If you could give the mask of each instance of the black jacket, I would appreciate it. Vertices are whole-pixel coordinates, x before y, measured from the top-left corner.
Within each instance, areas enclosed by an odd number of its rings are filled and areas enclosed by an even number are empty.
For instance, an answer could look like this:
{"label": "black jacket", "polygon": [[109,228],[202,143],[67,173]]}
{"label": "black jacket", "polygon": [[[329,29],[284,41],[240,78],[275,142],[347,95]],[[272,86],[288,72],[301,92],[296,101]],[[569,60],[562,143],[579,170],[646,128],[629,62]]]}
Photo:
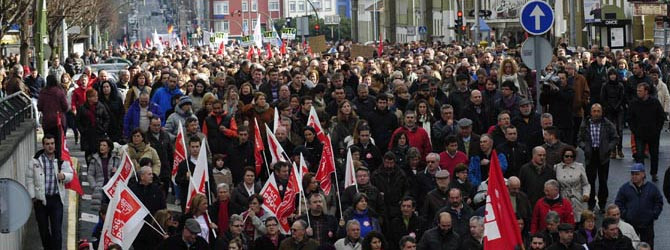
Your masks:
{"label": "black jacket", "polygon": [[310,221],[312,229],[314,234],[311,238],[318,241],[321,246],[331,246],[340,238],[337,234],[339,229],[338,220],[335,216],[327,214],[322,214],[319,216],[315,216],[310,213],[309,220],[307,218],[307,214],[304,214],[298,218],[305,221]]}
{"label": "black jacket", "polygon": [[161,168],[159,176],[161,179],[165,179],[170,178],[173,166],[174,144],[170,139],[168,133],[161,130],[159,133],[158,138],[155,138],[151,131],[147,131],[146,137],[147,141],[151,147],[155,149],[158,155],[161,162]]}
{"label": "black jacket", "polygon": [[378,188],[374,186],[370,183],[369,183],[365,185],[358,184],[358,192],[356,190],[356,186],[350,186],[345,189],[341,197],[342,201],[341,202],[342,207],[345,211],[347,207],[348,208],[353,206],[353,200],[354,196],[359,192],[364,193],[368,196],[368,207],[373,209],[378,214],[384,214],[384,198]]}
{"label": "black jacket", "polygon": [[[225,163],[231,171],[233,178],[233,183],[237,184],[242,183],[243,179],[244,171],[244,167],[249,166],[255,166],[254,149],[254,145],[249,141],[243,143],[235,142],[235,146],[227,154],[228,156]],[[263,174],[268,172],[264,169],[260,172]],[[265,168],[265,164],[261,167]],[[269,158],[266,159],[269,161]],[[268,157],[269,155],[266,153]]]}
{"label": "black jacket", "polygon": [[77,108],[77,114],[76,118],[77,122],[77,127],[81,134],[81,148],[83,151],[92,153],[98,150],[97,146],[99,138],[106,136],[110,125],[110,113],[106,106],[102,103],[96,104],[96,109],[94,113],[95,120],[94,122],[89,119],[89,104],[87,101],[86,103]]}
{"label": "black jacket", "polygon": [[525,144],[531,151],[534,147],[542,145],[544,143],[542,133],[541,120],[541,116],[535,112],[531,112],[530,116],[525,118],[528,118],[528,122],[526,122],[523,115],[516,116],[512,119],[512,123],[517,129],[518,141]]}
{"label": "black jacket", "polygon": [[237,141],[235,137],[229,137],[219,130],[219,126],[224,126],[228,129],[231,129],[231,124],[234,118],[228,115],[223,115],[220,122],[217,122],[217,117],[210,115],[205,118],[204,125],[207,129],[207,140],[209,143],[210,150],[212,154],[225,154],[231,151],[232,148]]}
{"label": "black jacket", "polygon": [[629,107],[630,118],[629,123],[630,128],[635,137],[649,140],[654,139],[658,140],[662,128],[666,117],[664,109],[658,99],[649,96],[646,100],[636,99]]}
{"label": "black jacket", "polygon": [[472,128],[473,133],[480,134],[487,133],[489,127],[495,124],[497,113],[493,108],[488,106],[483,103],[478,106],[474,105],[472,102],[468,102],[468,104],[463,111],[463,117],[470,119],[473,123]]}
{"label": "black jacket", "polygon": [[624,236],[620,233],[618,238],[614,239],[606,239],[603,237],[598,237],[592,242],[588,246],[590,250],[633,250],[632,241],[628,237]]}
{"label": "black jacket", "polygon": [[399,249],[398,242],[400,238],[407,235],[414,234],[416,239],[420,239],[426,229],[427,225],[426,221],[421,217],[414,214],[408,219],[408,224],[404,224],[404,219],[401,217],[397,217],[392,219],[387,227],[389,232],[387,237],[391,247],[391,249]]}
{"label": "black jacket", "polygon": [[562,87],[559,86],[559,90],[554,90],[545,85],[542,90],[542,94],[540,96],[540,104],[547,108],[547,112],[553,115],[554,126],[561,128],[573,128],[573,114],[572,105],[574,97],[575,93],[573,88],[569,85]]}
{"label": "black jacket", "polygon": [[399,125],[397,116],[392,112],[388,110],[379,110],[376,108],[369,114],[369,118],[368,122],[370,127],[371,136],[375,139],[375,143],[380,146],[381,152],[385,152],[386,146],[389,145],[389,142],[394,131]]}
{"label": "black jacket", "polygon": [[257,249],[278,250],[281,243],[287,236],[284,235],[280,233],[278,236],[278,240],[277,245],[274,245],[271,239],[266,235],[264,235],[256,239],[254,245],[255,249]]}
{"label": "black jacket", "polygon": [[604,115],[607,116],[623,111],[624,107],[626,103],[625,91],[623,82],[617,80],[611,81],[611,80],[604,84],[601,90],[601,98]]}
{"label": "black jacket", "polygon": [[381,166],[371,175],[370,179],[371,183],[383,194],[384,208],[385,215],[389,218],[400,216],[400,210],[398,205],[402,198],[408,194],[409,184],[407,178],[401,170],[396,166],[389,171],[385,167]]}
{"label": "black jacket", "polygon": [[423,236],[420,240],[417,246],[417,249],[422,250],[442,250],[461,249],[461,237],[456,233],[452,229],[447,232],[443,232],[439,227],[435,227],[425,232]]}
{"label": "black jacket", "polygon": [[544,183],[551,179],[556,179],[556,174],[552,167],[548,166],[542,167],[538,174],[538,172],[536,167],[531,161],[520,168],[519,174],[519,178],[521,182],[521,189],[528,197],[531,207],[533,207],[537,201],[539,199],[544,196]]}
{"label": "black jacket", "polygon": [[[242,211],[246,211],[248,208],[248,201],[249,197],[248,192],[247,192],[243,182],[240,182],[235,188],[232,192],[231,200],[232,204],[233,207],[237,209],[237,211],[241,212]],[[261,187],[261,186],[256,183],[254,183],[254,194],[256,194],[260,193]]]}
{"label": "black jacket", "polygon": [[167,250],[207,250],[211,248],[206,241],[201,236],[196,236],[196,242],[189,247],[185,243],[182,238],[182,234],[176,235],[168,238],[161,243],[156,249]]}
{"label": "black jacket", "polygon": [[483,242],[481,242],[473,237],[469,235],[463,240],[462,250],[483,250]]}
{"label": "black jacket", "polygon": [[518,176],[520,168],[530,160],[530,150],[525,144],[518,142],[505,141],[505,142],[501,144],[496,147],[497,153],[501,153],[504,154],[507,160],[508,168],[504,173],[504,177],[508,178],[511,176]]}
{"label": "black jacket", "polygon": [[133,192],[142,202],[152,215],[159,210],[166,208],[166,200],[160,187],[156,182],[146,185],[142,185],[139,183],[129,186]]}
{"label": "black jacket", "polygon": [[427,220],[432,220],[437,211],[448,204],[449,201],[448,190],[444,192],[441,190],[436,188],[429,192],[426,196],[424,200],[424,204],[422,210],[422,216]]}
{"label": "black jacket", "polygon": [[466,150],[465,145],[463,138],[460,134],[457,136],[458,140],[458,151],[460,151],[465,152],[469,159],[469,157],[475,155],[479,155],[481,151],[480,142],[480,135],[476,134],[473,132],[470,137],[469,146],[468,145],[468,150]]}

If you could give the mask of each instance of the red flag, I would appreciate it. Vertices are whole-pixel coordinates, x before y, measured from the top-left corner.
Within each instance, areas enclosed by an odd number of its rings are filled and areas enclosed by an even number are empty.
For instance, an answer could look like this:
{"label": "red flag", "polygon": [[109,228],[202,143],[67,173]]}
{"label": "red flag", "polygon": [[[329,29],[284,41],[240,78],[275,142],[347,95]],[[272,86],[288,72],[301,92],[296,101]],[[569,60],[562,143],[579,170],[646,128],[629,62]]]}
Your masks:
{"label": "red flag", "polygon": [[270,60],[274,57],[273,56],[272,49],[270,43],[267,43],[267,56],[268,54],[267,59]]}
{"label": "red flag", "polygon": [[148,36],[145,40],[145,48],[151,48],[152,46],[152,42],[150,38]]}
{"label": "red flag", "polygon": [[295,201],[296,197],[300,195],[301,189],[301,178],[299,178],[300,173],[295,165],[293,165],[287,185],[283,200],[282,201],[279,206],[277,215],[282,233],[286,234],[290,234],[290,226],[288,221],[288,217],[296,210]]}
{"label": "red flag", "polygon": [[188,212],[191,204],[191,198],[197,194],[207,195],[207,187],[209,179],[209,174],[208,169],[207,158],[206,139],[203,139],[198,156],[197,160],[196,165],[191,176],[187,196],[186,212]]}
{"label": "red flag", "polygon": [[286,53],[286,42],[282,40],[282,42],[280,48],[280,53],[281,55],[285,55]]}
{"label": "red flag", "polygon": [[175,178],[177,174],[179,165],[182,161],[186,160],[186,154],[187,150],[184,137],[182,124],[179,121],[178,125],[178,129],[175,142],[175,151],[173,161],[173,168],[171,172],[171,178],[174,184]]}
{"label": "red flag", "polygon": [[119,184],[122,183],[126,186],[128,184],[131,174],[134,170],[134,167],[132,161],[126,151],[124,149],[123,153],[122,160],[120,164],[120,168],[116,172],[103,187],[103,192],[111,199],[113,198]]}
{"label": "red flag", "polygon": [[144,205],[132,192],[125,184],[118,186],[116,191],[117,195],[112,198],[108,207],[101,233],[101,241],[99,245],[99,249],[107,249],[110,244],[119,244],[124,250],[129,248],[140,231],[144,222],[144,218],[150,213]]}
{"label": "red flag", "polygon": [[80,196],[84,194],[81,184],[79,180],[77,172],[73,165],[69,151],[67,147],[66,136],[63,129],[60,112],[57,119],[57,124],[59,128],[61,139],[61,159],[63,162],[67,162],[73,174],[73,178],[70,182],[65,184],[65,188],[70,189],[74,191],[80,195]]}
{"label": "red flag", "polygon": [[334,156],[331,142],[330,137],[325,134],[322,128],[314,107],[311,108],[308,120],[308,126],[311,126],[315,129],[317,137],[324,145],[322,150],[322,154],[319,165],[318,170],[317,168],[316,178],[325,194],[325,195],[329,195],[331,188],[332,183],[330,177],[332,173],[335,173],[335,169]]}
{"label": "red flag", "polygon": [[187,34],[182,34],[181,39],[182,37],[182,43],[183,47],[188,47],[188,41],[186,35]]}
{"label": "red flag", "polygon": [[[494,249],[507,250],[515,249],[516,246],[523,244],[521,237],[520,231],[511,202],[507,188],[504,181],[498,157],[491,157],[489,173],[489,177],[485,211],[484,226],[485,227],[483,244],[485,249]],[[498,156],[494,149],[490,155]]]}
{"label": "red flag", "polygon": [[216,52],[217,55],[223,55],[225,50],[225,44],[222,42],[224,41],[220,42],[219,47]]}
{"label": "red flag", "polygon": [[123,45],[124,48],[127,49],[129,48],[128,45],[127,37],[124,36]]}
{"label": "red flag", "polygon": [[378,57],[381,57],[383,53],[383,42],[381,34],[380,35],[380,40],[377,51],[378,53]]}
{"label": "red flag", "polygon": [[255,164],[256,176],[257,176],[261,173],[261,169],[264,162],[264,160],[261,154],[264,150],[264,146],[256,118],[254,118],[254,140],[255,148],[254,152]]}
{"label": "red flag", "polygon": [[277,187],[276,181],[273,172],[261,190],[259,194],[263,197],[264,203],[263,201],[262,207],[276,216],[278,212],[281,202],[281,197]]}
{"label": "red flag", "polygon": [[253,45],[252,47],[250,44],[249,49],[249,50],[247,54],[247,59],[250,60],[252,59],[255,52],[254,51]]}

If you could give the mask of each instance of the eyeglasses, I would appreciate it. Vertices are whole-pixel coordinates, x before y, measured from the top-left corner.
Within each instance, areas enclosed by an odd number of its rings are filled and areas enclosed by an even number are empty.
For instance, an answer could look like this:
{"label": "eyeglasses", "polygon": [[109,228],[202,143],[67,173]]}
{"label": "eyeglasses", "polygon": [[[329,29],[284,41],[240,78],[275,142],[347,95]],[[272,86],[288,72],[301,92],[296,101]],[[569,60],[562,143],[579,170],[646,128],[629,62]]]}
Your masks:
{"label": "eyeglasses", "polygon": [[239,224],[237,225],[233,225],[233,227],[243,227],[243,224]]}
{"label": "eyeglasses", "polygon": [[298,231],[300,231],[304,229],[291,228],[290,230],[293,232]]}
{"label": "eyeglasses", "polygon": [[565,155],[562,157],[567,158],[573,158],[576,156],[572,155]]}
{"label": "eyeglasses", "polygon": [[266,227],[271,227],[278,226],[278,224],[273,224],[275,223],[271,224],[266,224]]}

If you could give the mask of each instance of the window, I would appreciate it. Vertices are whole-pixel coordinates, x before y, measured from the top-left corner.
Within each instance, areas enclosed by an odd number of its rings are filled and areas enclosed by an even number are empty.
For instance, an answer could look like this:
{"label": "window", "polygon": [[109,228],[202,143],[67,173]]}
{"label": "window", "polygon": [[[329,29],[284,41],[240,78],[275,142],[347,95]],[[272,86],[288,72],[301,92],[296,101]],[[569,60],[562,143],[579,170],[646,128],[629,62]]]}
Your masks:
{"label": "window", "polygon": [[213,15],[228,15],[229,13],[229,2],[227,1],[214,1],[213,6]]}
{"label": "window", "polygon": [[278,11],[280,10],[279,5],[279,1],[277,0],[270,0],[268,4],[268,11]]}
{"label": "window", "polygon": [[257,22],[258,21],[254,19],[253,21],[252,19],[252,25],[251,29],[255,29]]}
{"label": "window", "polygon": [[230,25],[228,20],[224,20],[222,23],[222,31],[225,33],[229,33],[230,31]]}
{"label": "window", "polygon": [[247,12],[248,10],[248,1],[244,0],[246,1],[242,1],[242,7],[241,7],[243,12]]}
{"label": "window", "polygon": [[215,22],[214,23],[214,31],[217,32],[224,32],[223,25],[223,21],[217,21]]}
{"label": "window", "polygon": [[312,1],[312,4],[316,10],[321,10],[321,2],[319,1]]}
{"label": "window", "polygon": [[257,12],[258,10],[258,0],[252,0],[251,5],[251,11],[253,12]]}
{"label": "window", "polygon": [[295,12],[296,10],[296,3],[293,1],[292,0],[289,4],[289,8],[290,12]]}
{"label": "window", "polygon": [[324,0],[323,7],[325,11],[331,11],[332,9],[332,4],[331,0]]}
{"label": "window", "polygon": [[299,2],[298,5],[298,11],[304,11],[305,9],[305,7],[304,2]]}
{"label": "window", "polygon": [[243,20],[242,25],[243,29],[243,33],[246,33],[249,29],[248,24],[248,20],[244,19],[246,20]]}

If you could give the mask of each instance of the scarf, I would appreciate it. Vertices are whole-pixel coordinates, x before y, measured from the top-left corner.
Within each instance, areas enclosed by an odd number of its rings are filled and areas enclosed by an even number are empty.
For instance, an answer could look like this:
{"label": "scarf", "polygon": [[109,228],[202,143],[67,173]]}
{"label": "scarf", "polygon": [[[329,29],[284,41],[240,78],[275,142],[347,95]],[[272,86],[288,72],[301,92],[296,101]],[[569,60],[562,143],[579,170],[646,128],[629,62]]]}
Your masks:
{"label": "scarf", "polygon": [[89,105],[88,110],[88,111],[86,114],[86,115],[88,119],[91,123],[91,127],[95,127],[96,125],[96,117],[97,103],[95,104]]}
{"label": "scarf", "polygon": [[229,200],[224,200],[226,201],[220,201],[219,204],[218,220],[217,223],[219,229],[219,235],[222,236],[228,231],[229,217],[230,215],[228,209]]}

